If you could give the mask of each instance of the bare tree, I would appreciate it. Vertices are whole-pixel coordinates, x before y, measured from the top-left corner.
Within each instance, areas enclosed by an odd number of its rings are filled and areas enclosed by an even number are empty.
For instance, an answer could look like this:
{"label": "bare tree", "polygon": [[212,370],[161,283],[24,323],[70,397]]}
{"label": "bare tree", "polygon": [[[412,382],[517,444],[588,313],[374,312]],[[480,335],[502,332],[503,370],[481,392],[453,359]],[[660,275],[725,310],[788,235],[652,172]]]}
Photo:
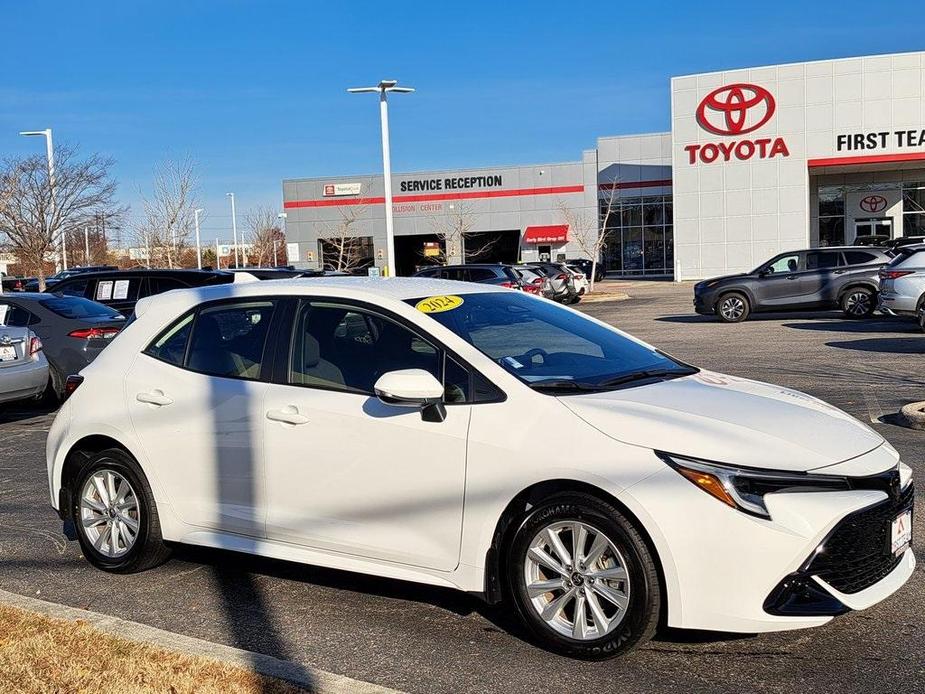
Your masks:
{"label": "bare tree", "polygon": [[189,157],[176,160],[166,160],[155,167],[150,195],[142,193],[143,207],[143,218],[135,233],[136,243],[148,250],[147,264],[153,267],[164,266],[171,268],[177,267],[188,246],[188,240],[194,224],[194,214],[198,185],[195,164]]}
{"label": "bare tree", "polygon": [[260,206],[250,211],[245,217],[245,221],[249,229],[252,247],[251,254],[258,267],[276,265],[280,248],[285,254],[285,237],[282,231],[278,214],[274,209],[266,206]]}
{"label": "bare tree", "polygon": [[17,256],[22,267],[37,277],[40,289],[45,289],[46,263],[54,257],[59,243],[69,231],[82,230],[84,224],[90,222],[95,212],[108,209],[114,214],[120,213],[114,204],[115,184],[109,173],[114,161],[95,153],[85,158],[79,158],[76,148],[65,145],[57,147],[55,161],[55,183],[53,191],[50,184],[46,158],[38,155],[22,158],[7,158],[0,167],[0,234],[9,250]]}
{"label": "bare tree", "polygon": [[439,247],[436,255],[426,255],[432,262],[443,265],[449,264],[458,258],[463,262],[477,259],[488,252],[500,240],[496,235],[485,241],[479,241],[477,232],[472,232],[478,217],[466,203],[454,203],[450,213],[434,219],[431,226],[434,234],[439,240]]}
{"label": "bare tree", "polygon": [[364,205],[347,206],[341,213],[342,217],[340,221],[327,229],[324,237],[320,238],[323,254],[321,258],[324,269],[329,269],[346,272],[357,270],[368,264],[370,260],[363,239],[356,234],[356,225],[364,215],[366,210]]}
{"label": "bare tree", "polygon": [[618,187],[616,181],[599,186],[597,209],[589,210],[585,208],[575,209],[570,207],[563,201],[559,201],[560,212],[571,233],[571,237],[583,254],[587,255],[592,261],[591,275],[588,279],[589,283],[589,293],[594,291],[596,273],[599,260],[620,210],[620,201]]}

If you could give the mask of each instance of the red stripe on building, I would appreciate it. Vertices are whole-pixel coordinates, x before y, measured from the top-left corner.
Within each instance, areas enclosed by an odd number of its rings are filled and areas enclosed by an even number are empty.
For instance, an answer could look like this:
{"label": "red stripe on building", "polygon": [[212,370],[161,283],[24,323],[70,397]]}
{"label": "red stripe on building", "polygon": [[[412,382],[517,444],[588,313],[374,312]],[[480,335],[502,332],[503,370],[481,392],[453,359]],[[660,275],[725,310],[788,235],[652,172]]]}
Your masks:
{"label": "red stripe on building", "polygon": [[841,157],[821,158],[808,160],[808,167],[812,168],[832,166],[885,163],[890,163],[925,160],[925,152],[877,155],[864,155]]}
{"label": "red stripe on building", "polygon": [[599,190],[615,190],[655,187],[672,187],[672,179],[655,180],[632,182],[624,182],[604,183],[599,185]]}
{"label": "red stripe on building", "polygon": [[[393,196],[393,203],[424,202],[526,196],[559,194],[584,192],[584,185],[573,185],[553,187],[461,192],[431,194],[401,195]],[[353,205],[361,205],[384,204],[384,197],[369,197],[367,198],[343,198],[333,199],[288,201],[284,203],[284,209]]]}

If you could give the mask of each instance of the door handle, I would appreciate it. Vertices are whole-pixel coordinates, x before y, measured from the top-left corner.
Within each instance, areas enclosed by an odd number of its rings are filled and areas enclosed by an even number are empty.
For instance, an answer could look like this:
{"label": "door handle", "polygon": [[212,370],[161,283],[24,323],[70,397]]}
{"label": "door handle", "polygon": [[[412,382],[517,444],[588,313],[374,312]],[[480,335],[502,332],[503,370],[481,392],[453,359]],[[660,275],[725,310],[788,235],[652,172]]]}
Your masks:
{"label": "door handle", "polygon": [[795,280],[799,278],[795,275],[788,275],[787,278],[789,280]]}
{"label": "door handle", "polygon": [[846,270],[842,269],[838,270],[833,271],[833,274],[839,275],[844,274],[847,272]]}
{"label": "door handle", "polygon": [[166,395],[161,390],[157,389],[151,392],[141,392],[136,395],[136,399],[138,402],[145,403],[157,406],[165,406],[174,403],[173,399]]}
{"label": "door handle", "polygon": [[281,409],[267,410],[266,415],[267,419],[288,424],[295,425],[306,424],[310,419],[304,415],[299,414],[296,407],[292,406]]}

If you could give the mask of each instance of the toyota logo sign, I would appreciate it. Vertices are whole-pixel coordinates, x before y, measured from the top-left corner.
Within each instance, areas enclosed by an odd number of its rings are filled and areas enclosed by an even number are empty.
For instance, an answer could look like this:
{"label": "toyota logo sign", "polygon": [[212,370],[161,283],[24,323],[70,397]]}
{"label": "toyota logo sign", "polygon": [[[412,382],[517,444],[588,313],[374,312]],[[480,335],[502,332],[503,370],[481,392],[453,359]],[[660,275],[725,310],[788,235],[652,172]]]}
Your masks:
{"label": "toyota logo sign", "polygon": [[879,212],[886,209],[888,203],[885,197],[878,195],[869,195],[860,200],[859,207],[864,211],[871,213]]}
{"label": "toyota logo sign", "polygon": [[769,91],[757,85],[745,83],[736,83],[719,87],[708,94],[700,103],[696,112],[696,118],[701,127],[710,132],[720,135],[740,135],[754,131],[768,122],[773,115],[776,107],[775,100]]}

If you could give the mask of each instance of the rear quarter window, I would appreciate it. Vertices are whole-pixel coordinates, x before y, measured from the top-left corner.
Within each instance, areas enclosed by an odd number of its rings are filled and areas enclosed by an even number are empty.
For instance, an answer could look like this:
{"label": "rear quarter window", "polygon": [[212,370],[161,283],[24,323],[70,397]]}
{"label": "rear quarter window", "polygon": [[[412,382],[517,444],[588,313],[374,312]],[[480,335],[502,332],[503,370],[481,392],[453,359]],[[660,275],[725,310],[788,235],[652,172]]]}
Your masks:
{"label": "rear quarter window", "polygon": [[861,265],[882,262],[880,258],[874,254],[862,251],[845,251],[844,254],[848,265]]}

